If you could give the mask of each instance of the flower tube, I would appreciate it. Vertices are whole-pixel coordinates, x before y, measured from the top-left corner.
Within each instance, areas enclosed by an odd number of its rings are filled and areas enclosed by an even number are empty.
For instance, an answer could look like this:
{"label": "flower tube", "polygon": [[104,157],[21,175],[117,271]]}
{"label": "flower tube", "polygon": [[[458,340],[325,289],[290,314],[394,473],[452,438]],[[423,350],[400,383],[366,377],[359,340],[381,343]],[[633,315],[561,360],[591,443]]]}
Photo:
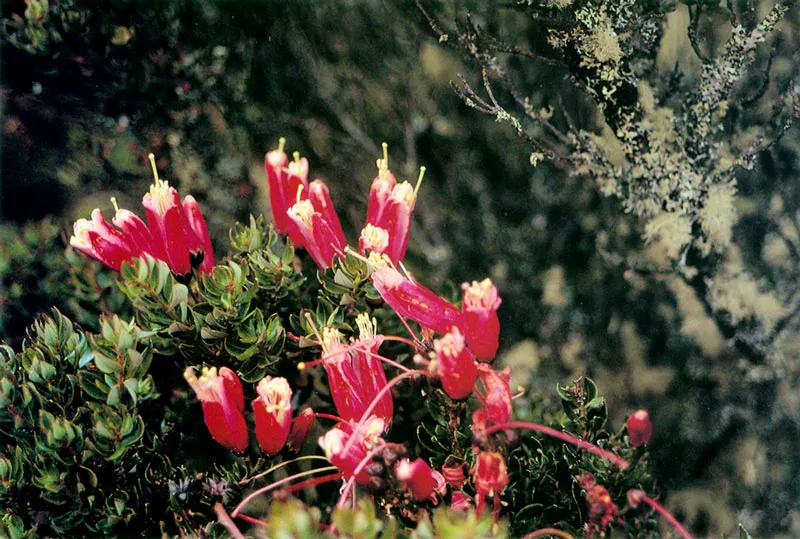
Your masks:
{"label": "flower tube", "polygon": [[415,320],[423,326],[443,334],[448,333],[453,326],[461,327],[461,313],[456,307],[420,284],[404,277],[394,268],[385,263],[371,274],[372,282],[378,292],[387,304],[401,316]]}
{"label": "flower tube", "polygon": [[444,391],[454,400],[464,399],[472,394],[478,375],[478,368],[475,361],[475,357],[465,345],[464,336],[457,327],[453,327],[446,335],[434,342],[434,347],[437,359],[431,364],[431,369],[440,377]]}
{"label": "flower tube", "polygon": [[[323,340],[324,348],[323,365],[326,371],[331,394],[339,416],[346,420],[359,420],[375,398],[387,384],[385,372],[377,353],[384,338],[375,335],[374,321],[370,322],[367,314],[363,313],[357,317],[357,324],[361,332],[359,339],[347,347],[341,343],[341,335],[337,330],[330,328],[323,328]],[[381,397],[372,413],[388,424],[393,416],[393,403],[391,393],[386,391]]]}
{"label": "flower tube", "polygon": [[255,419],[255,433],[260,447],[268,456],[274,456],[282,450],[288,438],[292,420],[292,409],[291,405],[292,391],[286,379],[281,377],[275,378],[267,376],[258,383],[256,389],[258,396],[252,403]]}
{"label": "flower tube", "polygon": [[214,367],[204,367],[200,379],[195,374],[194,368],[188,366],[183,375],[201,402],[206,425],[214,440],[230,450],[241,454],[248,446],[248,433],[244,415],[244,399],[242,385],[237,375],[229,368],[223,367],[218,370]]}
{"label": "flower tube", "polygon": [[464,292],[463,310],[465,336],[469,347],[480,361],[489,362],[494,359],[499,345],[500,324],[497,314],[501,301],[498,296],[497,289],[489,278],[481,282],[473,281],[471,285],[466,283],[461,285]]}

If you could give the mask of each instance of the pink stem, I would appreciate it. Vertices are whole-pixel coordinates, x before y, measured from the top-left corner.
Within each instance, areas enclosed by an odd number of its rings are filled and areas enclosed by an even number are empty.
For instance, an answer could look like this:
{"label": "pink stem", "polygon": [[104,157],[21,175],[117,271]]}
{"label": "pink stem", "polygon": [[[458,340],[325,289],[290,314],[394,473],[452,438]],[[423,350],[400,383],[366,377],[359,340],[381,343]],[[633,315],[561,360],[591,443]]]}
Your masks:
{"label": "pink stem", "polygon": [[339,479],[344,475],[340,472],[335,473],[324,476],[303,481],[281,490],[277,491],[276,494],[285,495],[300,490],[309,486],[312,486]]}
{"label": "pink stem", "polygon": [[324,413],[314,412],[314,416],[318,418],[332,420],[338,422],[343,422],[345,421],[341,418],[337,416],[330,414]]}
{"label": "pink stem", "polygon": [[536,431],[564,441],[584,450],[599,456],[607,460],[622,470],[628,469],[630,465],[628,461],[616,455],[593,444],[552,428],[534,423],[526,422],[508,422],[491,426],[486,429],[486,435],[502,430],[513,428],[526,429]]}
{"label": "pink stem", "polygon": [[250,516],[243,514],[239,514],[234,517],[244,520],[249,523],[253,525],[262,526],[260,527],[265,527],[268,525],[262,521]]}
{"label": "pink stem", "polygon": [[226,528],[232,539],[245,539],[245,536],[241,532],[227,513],[221,503],[216,503],[214,506],[214,510],[221,525]]}
{"label": "pink stem", "polygon": [[666,519],[684,539],[692,539],[691,535],[675,517],[663,506],[654,500],[646,496],[642,496],[642,500],[649,505]]}
{"label": "pink stem", "polygon": [[331,471],[337,469],[331,466],[319,469],[305,471],[283,479],[261,488],[251,493],[240,502],[230,515],[233,517],[237,517],[244,506],[248,504],[252,499],[278,487],[282,485],[290,482],[298,478],[310,475],[324,471]]}

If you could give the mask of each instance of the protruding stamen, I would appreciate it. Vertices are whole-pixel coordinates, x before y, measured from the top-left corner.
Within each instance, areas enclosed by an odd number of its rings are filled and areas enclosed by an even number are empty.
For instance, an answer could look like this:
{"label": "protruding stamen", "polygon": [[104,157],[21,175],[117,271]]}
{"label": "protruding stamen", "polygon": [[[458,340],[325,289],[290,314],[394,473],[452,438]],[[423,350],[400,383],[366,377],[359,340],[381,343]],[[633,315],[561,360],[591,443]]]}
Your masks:
{"label": "protruding stamen", "polygon": [[278,152],[283,152],[285,147],[286,140],[285,137],[280,137],[279,140]]}
{"label": "protruding stamen", "polygon": [[300,155],[299,151],[296,151],[292,153],[294,162],[299,162],[300,160]]}
{"label": "protruding stamen", "polygon": [[154,183],[157,184],[159,183],[159,178],[156,165],[155,157],[153,153],[148,154],[148,158],[150,162],[154,177],[155,180]]}
{"label": "protruding stamen", "polygon": [[110,199],[111,202],[113,207],[114,207],[116,213],[119,213],[120,209],[117,203],[117,202],[116,198],[112,196]]}
{"label": "protruding stamen", "polygon": [[421,166],[419,176],[415,187],[414,190],[413,197],[415,201],[419,190],[424,176],[426,171],[426,167],[425,166]]}
{"label": "protruding stamen", "polygon": [[301,183],[298,188],[296,195],[296,203],[302,202],[301,201],[301,195],[304,188],[304,185]]}
{"label": "protruding stamen", "polygon": [[388,143],[386,142],[382,142],[383,156],[383,160],[384,168],[388,168]]}

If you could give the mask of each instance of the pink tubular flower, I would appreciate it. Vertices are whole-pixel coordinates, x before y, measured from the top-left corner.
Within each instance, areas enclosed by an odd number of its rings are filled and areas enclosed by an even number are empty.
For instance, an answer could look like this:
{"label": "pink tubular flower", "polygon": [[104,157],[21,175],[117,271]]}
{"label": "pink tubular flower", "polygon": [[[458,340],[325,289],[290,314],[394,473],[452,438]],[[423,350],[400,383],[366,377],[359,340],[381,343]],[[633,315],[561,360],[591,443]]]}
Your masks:
{"label": "pink tubular flower", "polygon": [[301,450],[312,430],[315,419],[315,412],[310,408],[306,408],[296,416],[292,422],[286,446],[289,452],[295,454]]}
{"label": "pink tubular flower", "polygon": [[204,368],[201,377],[197,379],[193,367],[188,367],[184,373],[184,377],[196,394],[202,404],[205,422],[213,438],[219,443],[230,450],[239,453],[244,452],[248,444],[248,433],[244,415],[244,400],[241,382],[235,373],[227,367],[221,367],[218,372],[215,367]]}
{"label": "pink tubular flower", "polygon": [[[279,148],[266,154],[265,163],[265,170],[267,175],[271,209],[276,228],[280,233],[289,234],[289,220],[286,213],[291,206],[297,202],[297,193],[301,186],[307,191],[309,186],[307,178],[308,170],[308,164],[306,159],[300,159],[298,154],[296,160],[289,164],[288,158],[284,151],[285,139],[281,138],[279,142]],[[293,243],[300,245],[296,240],[302,239],[289,236]]]}
{"label": "pink tubular flower", "polygon": [[499,512],[500,506],[499,494],[509,483],[509,477],[507,471],[507,467],[502,455],[496,452],[489,452],[485,451],[478,454],[477,460],[472,472],[476,493],[475,499],[476,505],[476,512],[480,514],[484,506],[486,496],[494,496],[494,512],[496,517]]}
{"label": "pink tubular flower", "polygon": [[478,374],[478,368],[476,364],[474,355],[465,347],[464,336],[457,327],[453,327],[448,333],[434,343],[436,359],[431,366],[435,373],[440,377],[444,391],[454,400],[464,399],[472,394]]}
{"label": "pink tubular flower", "polygon": [[[384,158],[378,161],[379,172],[371,187],[368,207],[367,224],[385,230],[388,234],[388,241],[386,246],[383,250],[373,249],[377,252],[386,254],[392,262],[396,264],[403,259],[407,248],[411,224],[411,214],[416,201],[416,190],[408,182],[398,183],[395,177],[388,169],[388,159],[387,146],[384,142]],[[417,187],[425,172],[423,167]]]}
{"label": "pink tubular flower", "polygon": [[77,220],[74,225],[74,234],[70,239],[70,245],[85,254],[99,261],[115,271],[119,271],[123,262],[127,262],[143,254],[140,248],[128,237],[113,227],[106,221],[99,209],[93,209],[91,217],[91,221],[84,219]]}
{"label": "pink tubular flower", "polygon": [[335,256],[344,257],[344,250],[346,243],[340,224],[332,205],[327,187],[320,180],[315,180],[309,190],[309,198],[295,203],[287,212],[290,223],[290,231],[293,226],[302,238],[302,246],[306,248],[312,258],[321,269],[325,270],[331,266]]}
{"label": "pink tubular flower", "polygon": [[154,241],[173,273],[177,275],[185,275],[191,271],[193,263],[200,263],[202,272],[210,272],[214,262],[210,239],[203,219],[198,206],[193,197],[189,196],[181,203],[178,192],[164,180],[159,179],[156,169],[154,156],[149,154],[155,178],[149,192],[143,198],[142,203],[145,208],[148,225]]}
{"label": "pink tubular flower", "polygon": [[461,285],[464,292],[463,308],[464,326],[467,343],[479,361],[489,362],[495,357],[498,347],[500,326],[497,311],[501,303],[496,288],[488,278],[481,282],[473,281],[472,285],[465,283]]}
{"label": "pink tubular flower", "polygon": [[446,489],[446,484],[444,478],[441,473],[435,471],[423,460],[420,457],[412,462],[408,458],[404,458],[397,463],[395,467],[395,476],[405,484],[406,488],[410,491],[413,498],[417,501],[423,501],[427,500],[436,501],[436,494],[443,494]]}
{"label": "pink tubular flower", "polygon": [[275,378],[268,376],[259,382],[256,388],[258,396],[252,403],[255,419],[255,429],[256,437],[261,448],[267,455],[274,456],[282,450],[287,440],[292,422],[292,410],[291,405],[292,391],[286,379],[281,377]]}
{"label": "pink tubular flower", "polygon": [[635,449],[648,442],[653,434],[653,427],[648,414],[647,410],[641,409],[634,412],[629,418],[626,425],[631,444]]}
{"label": "pink tubular flower", "polygon": [[[357,422],[340,423],[335,426],[319,439],[319,445],[324,450],[326,458],[335,466],[339,468],[347,479],[353,476],[356,469],[366,456],[368,451],[372,450],[382,441],[380,437],[384,430],[385,424],[383,420],[373,416],[359,429]],[[363,469],[356,476],[356,482],[364,486],[369,485],[371,476]],[[348,446],[348,442],[353,435],[357,438]]]}
{"label": "pink tubular flower", "polygon": [[512,396],[510,388],[510,367],[507,367],[501,371],[492,370],[487,364],[478,364],[478,375],[484,387],[485,394],[476,392],[479,398],[484,405],[487,412],[488,419],[491,423],[496,424],[505,423],[510,419],[512,408]]}
{"label": "pink tubular flower", "polygon": [[423,326],[443,334],[449,332],[452,327],[461,325],[461,314],[456,307],[433,292],[416,282],[405,278],[394,268],[387,264],[373,271],[371,278],[373,284],[386,303],[401,316],[414,320]]}
{"label": "pink tubular flower", "polygon": [[[384,338],[375,334],[374,321],[370,321],[366,312],[357,317],[356,322],[360,330],[360,338],[350,345],[346,346],[341,343],[341,335],[336,329],[323,328],[323,338],[324,348],[323,365],[326,371],[331,394],[339,416],[346,420],[359,421],[378,393],[388,384],[385,372],[377,353]],[[380,399],[372,413],[388,424],[393,416],[393,403],[391,393],[387,391]]]}
{"label": "pink tubular flower", "polygon": [[161,260],[165,260],[165,255],[163,251],[163,246],[155,242],[151,233],[146,224],[137,216],[132,212],[126,209],[121,209],[116,206],[116,200],[112,197],[112,202],[117,210],[112,220],[113,224],[125,237],[134,252],[138,252],[140,257],[143,252],[149,254],[155,258]]}

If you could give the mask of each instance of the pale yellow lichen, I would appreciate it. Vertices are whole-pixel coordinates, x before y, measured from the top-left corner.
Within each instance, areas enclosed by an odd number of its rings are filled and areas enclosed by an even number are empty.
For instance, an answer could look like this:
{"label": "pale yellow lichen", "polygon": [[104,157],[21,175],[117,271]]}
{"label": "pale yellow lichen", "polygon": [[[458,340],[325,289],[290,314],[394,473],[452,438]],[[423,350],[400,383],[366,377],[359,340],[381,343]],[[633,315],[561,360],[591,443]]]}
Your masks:
{"label": "pale yellow lichen", "polygon": [[675,297],[681,320],[681,333],[695,342],[701,349],[705,355],[713,357],[719,354],[724,349],[725,341],[713,319],[707,314],[700,300],[694,290],[682,280],[677,278],[671,278],[668,285]]}
{"label": "pale yellow lichen", "polygon": [[788,245],[784,239],[779,236],[774,234],[770,234],[765,239],[761,254],[763,260],[768,264],[776,268],[787,269],[792,267],[793,263],[791,257],[791,252]]}
{"label": "pale yellow lichen", "polygon": [[622,59],[624,55],[620,45],[618,36],[612,27],[609,20],[595,26],[584,42],[587,52],[593,56],[599,63],[617,63]]}
{"label": "pale yellow lichen", "polygon": [[683,216],[676,213],[669,213],[663,212],[650,220],[645,226],[644,238],[647,243],[657,242],[658,246],[663,249],[666,256],[673,261],[677,261],[680,257],[684,247],[689,244],[692,238],[691,233],[691,221],[687,216]]}
{"label": "pale yellow lichen", "polygon": [[772,293],[761,290],[759,283],[743,268],[740,251],[735,246],[728,250],[725,262],[709,289],[709,300],[715,310],[727,311],[731,319],[732,324],[736,325],[742,321],[751,318],[758,320],[767,332],[771,331],[776,321],[785,314],[786,308]]}
{"label": "pale yellow lichen", "polygon": [[699,220],[703,231],[706,236],[710,248],[720,251],[729,245],[732,237],[732,228],[736,221],[737,215],[734,207],[735,189],[730,184],[712,187],[707,197],[705,205],[699,212]]}

